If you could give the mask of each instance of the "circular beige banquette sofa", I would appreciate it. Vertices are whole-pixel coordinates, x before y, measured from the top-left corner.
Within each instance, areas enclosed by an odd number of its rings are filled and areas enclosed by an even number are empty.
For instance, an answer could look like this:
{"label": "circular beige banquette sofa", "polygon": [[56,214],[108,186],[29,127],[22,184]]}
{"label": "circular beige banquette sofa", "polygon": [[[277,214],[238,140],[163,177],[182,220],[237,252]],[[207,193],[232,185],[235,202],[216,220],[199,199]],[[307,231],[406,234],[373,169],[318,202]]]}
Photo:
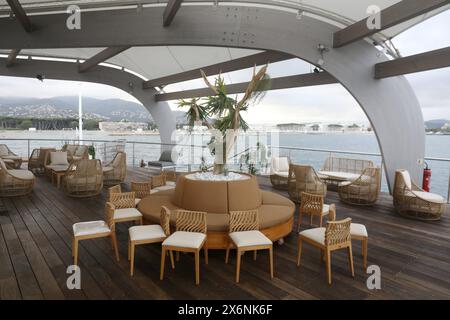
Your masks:
{"label": "circular beige banquette sofa", "polygon": [[[207,181],[190,179],[188,174],[178,178],[175,189],[157,192],[142,199],[138,206],[139,211],[143,214],[146,223],[159,223],[161,207],[165,206],[174,212],[178,209],[207,212],[207,244],[209,249],[225,249],[228,243],[229,211],[240,211],[257,209],[259,214],[259,222],[261,231],[273,241],[277,241],[290,234],[292,229],[295,204],[287,198],[272,192],[260,190],[256,177],[247,174],[248,179],[231,181]],[[175,213],[171,217],[171,225],[175,227]]]}

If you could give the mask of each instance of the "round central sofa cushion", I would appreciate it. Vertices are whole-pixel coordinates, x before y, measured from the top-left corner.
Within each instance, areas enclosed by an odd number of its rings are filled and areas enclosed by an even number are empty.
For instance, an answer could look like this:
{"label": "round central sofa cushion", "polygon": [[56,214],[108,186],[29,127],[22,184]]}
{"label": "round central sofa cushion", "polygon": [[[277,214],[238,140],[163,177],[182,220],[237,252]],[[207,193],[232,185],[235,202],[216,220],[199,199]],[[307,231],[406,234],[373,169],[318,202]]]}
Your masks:
{"label": "round central sofa cushion", "polygon": [[[264,229],[286,222],[293,217],[295,209],[294,203],[285,197],[271,192],[258,190],[260,205],[254,209],[258,209],[260,228]],[[168,190],[153,194],[142,199],[138,206],[139,210],[147,221],[151,223],[159,223],[161,207],[165,206],[170,210],[174,212],[178,209],[182,209],[182,207],[176,205],[173,201],[177,196],[177,190]],[[207,220],[207,228],[208,232],[228,232],[229,224],[229,213],[211,212],[208,211]],[[176,214],[171,214],[171,226],[175,226],[176,218]],[[245,197],[242,201],[245,202]]]}

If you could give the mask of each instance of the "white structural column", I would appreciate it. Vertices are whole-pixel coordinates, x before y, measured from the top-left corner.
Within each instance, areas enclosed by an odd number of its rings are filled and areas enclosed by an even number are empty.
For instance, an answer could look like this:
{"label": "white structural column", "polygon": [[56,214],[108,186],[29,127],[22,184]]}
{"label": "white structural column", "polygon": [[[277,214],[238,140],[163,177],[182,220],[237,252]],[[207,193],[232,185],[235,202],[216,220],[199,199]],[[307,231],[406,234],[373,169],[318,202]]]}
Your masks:
{"label": "white structural column", "polygon": [[[208,6],[184,6],[169,28],[165,28],[160,24],[163,8],[146,8],[137,14],[135,10],[89,12],[83,13],[84,28],[74,33],[60,26],[65,24],[66,15],[33,16],[34,21],[44,27],[32,37],[23,35],[15,24],[11,24],[7,19],[0,19],[0,48],[10,49],[19,48],[109,47],[114,46],[193,45],[237,47],[281,51],[298,57],[316,65],[322,57],[316,47],[321,43],[330,50],[324,53],[322,68],[338,80],[358,102],[371,122],[376,134],[383,157],[389,185],[392,189],[396,169],[403,168],[409,170],[414,178],[418,178],[421,171],[417,161],[425,156],[425,137],[422,113],[416,96],[407,80],[402,76],[379,80],[374,79],[374,65],[389,60],[369,43],[361,40],[338,49],[333,49],[333,35],[339,28],[324,22],[305,16],[301,19],[296,19],[296,11],[289,12],[272,8],[245,6],[220,6],[216,8]],[[102,83],[114,85],[115,79],[109,79],[99,74]],[[134,96],[144,95],[140,85],[136,85]],[[151,112],[159,112],[160,106],[151,102]],[[10,68],[8,74],[13,76],[16,68]],[[150,95],[138,98],[142,101],[148,99]],[[151,30],[151,32],[136,32],[136,30]],[[5,70],[0,68],[0,75]],[[59,75],[64,79],[64,72]],[[165,122],[157,122],[161,126]]]}

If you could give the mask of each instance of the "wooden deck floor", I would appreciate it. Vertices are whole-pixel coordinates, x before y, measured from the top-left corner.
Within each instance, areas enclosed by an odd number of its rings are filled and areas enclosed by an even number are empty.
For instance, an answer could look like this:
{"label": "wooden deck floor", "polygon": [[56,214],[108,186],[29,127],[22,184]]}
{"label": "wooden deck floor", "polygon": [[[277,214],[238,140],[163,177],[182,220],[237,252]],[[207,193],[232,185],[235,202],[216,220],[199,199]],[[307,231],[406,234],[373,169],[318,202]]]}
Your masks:
{"label": "wooden deck floor", "polygon": [[[117,227],[121,259],[119,263],[114,260],[109,241],[101,239],[81,242],[80,261],[82,280],[82,290],[68,290],[66,269],[71,263],[71,244],[72,224],[76,222],[102,219],[105,195],[89,199],[74,199],[66,196],[43,177],[39,177],[33,193],[29,196],[2,200],[8,212],[0,213],[0,299],[433,299],[450,299],[450,216],[448,211],[441,221],[429,223],[404,219],[393,214],[392,199],[384,194],[377,205],[366,209],[342,204],[335,193],[330,192],[327,201],[337,203],[338,218],[350,216],[356,222],[366,224],[369,234],[369,264],[380,265],[382,276],[381,290],[369,290],[366,286],[367,276],[362,268],[360,244],[354,243],[354,253],[356,278],[349,276],[346,254],[338,252],[332,256],[333,286],[327,286],[324,264],[320,262],[320,253],[305,244],[301,269],[296,268],[295,261],[297,236],[293,233],[285,239],[284,245],[274,244],[275,280],[269,280],[267,254],[258,254],[258,261],[254,262],[248,255],[244,257],[240,284],[234,284],[234,255],[229,265],[224,265],[224,251],[211,251],[209,265],[205,266],[202,258],[200,287],[194,285],[194,262],[191,256],[183,254],[175,270],[166,269],[165,281],[159,281],[160,249],[158,245],[137,247],[135,276],[130,278],[127,257],[127,225],[121,224]],[[148,175],[145,171],[134,169],[129,172],[129,180],[144,180]],[[262,188],[268,188],[267,181],[262,181]]]}

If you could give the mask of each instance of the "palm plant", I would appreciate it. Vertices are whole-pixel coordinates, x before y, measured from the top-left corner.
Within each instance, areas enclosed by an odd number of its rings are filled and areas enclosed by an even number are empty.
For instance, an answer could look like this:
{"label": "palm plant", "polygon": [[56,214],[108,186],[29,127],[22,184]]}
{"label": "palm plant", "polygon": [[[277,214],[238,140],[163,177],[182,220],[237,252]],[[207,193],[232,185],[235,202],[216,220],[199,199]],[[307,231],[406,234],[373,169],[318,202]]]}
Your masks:
{"label": "palm plant", "polygon": [[[206,98],[201,103],[199,99],[193,99],[189,101],[180,100],[178,104],[181,107],[188,107],[189,109],[186,116],[189,124],[192,125],[196,122],[200,121],[209,128],[215,128],[218,132],[219,136],[214,136],[211,142],[215,144],[211,151],[216,155],[216,161],[214,165],[214,174],[220,174],[225,172],[228,157],[236,141],[238,130],[242,130],[246,131],[249,127],[243,118],[241,112],[247,111],[250,105],[258,103],[264,96],[270,85],[270,78],[267,72],[267,64],[257,72],[255,66],[252,78],[243,96],[239,99],[228,96],[227,89],[224,79],[220,74],[215,80],[214,85],[209,82],[205,73],[201,69],[201,74],[206,84],[212,91],[213,95]],[[209,117],[215,121],[212,126],[208,121]],[[221,152],[217,152],[219,148]]]}

